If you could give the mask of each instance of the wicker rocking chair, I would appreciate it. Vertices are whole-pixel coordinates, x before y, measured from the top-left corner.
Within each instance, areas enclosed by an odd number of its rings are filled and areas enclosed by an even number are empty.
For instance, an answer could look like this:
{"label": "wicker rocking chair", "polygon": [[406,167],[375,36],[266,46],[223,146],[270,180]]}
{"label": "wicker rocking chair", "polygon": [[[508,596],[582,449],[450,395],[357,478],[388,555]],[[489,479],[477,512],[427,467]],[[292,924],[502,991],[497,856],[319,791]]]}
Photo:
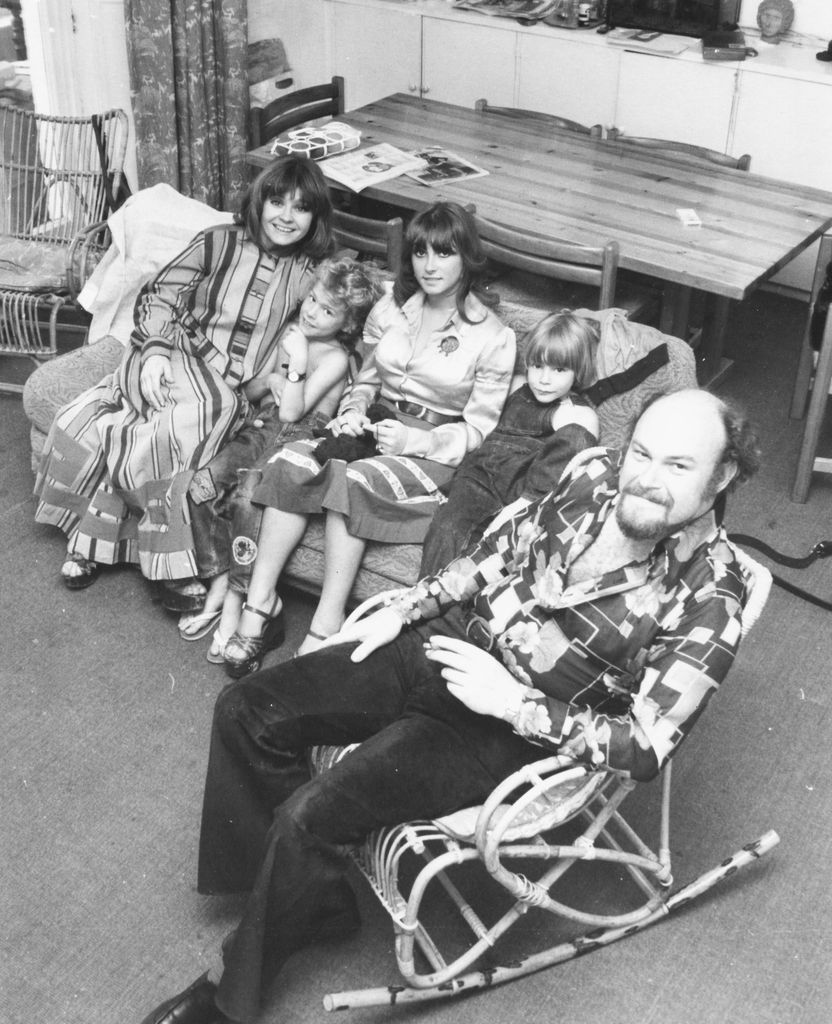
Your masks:
{"label": "wicker rocking chair", "polygon": [[[469,808],[437,820],[411,822],[377,831],[352,856],[393,920],[397,965],[405,984],[328,994],[323,1005],[329,1010],[433,1000],[507,982],[606,946],[660,921],[741,868],[754,862],[780,842],[776,831],[767,832],[691,882],[673,891],[670,846],[671,761],[663,768],[657,843],[650,847],[621,814],[621,805],[638,783],[609,771],[580,766],[562,756],[552,756],[528,765],[502,782],[481,807]],[[543,951],[501,962],[493,954],[486,968],[471,970],[519,920],[531,911],[548,913],[589,931],[570,936]],[[771,584],[771,573],[741,551],[741,559],[751,581],[741,624],[744,636],[763,609]],[[592,888],[614,893],[617,909],[606,912],[579,902],[582,886],[569,884],[579,867],[609,874]],[[325,771],[355,748],[319,747],[310,751],[313,771]],[[453,939],[452,952],[439,947],[448,940],[445,915],[448,905],[461,917]],[[350,616],[353,620],[392,595],[386,594],[364,603]],[[484,902],[494,922],[487,924],[479,904]],[[438,919],[435,897],[444,897]],[[478,868],[475,884],[470,885],[473,866]],[[619,879],[626,871],[630,881],[625,887]],[[484,888],[492,893],[482,900]]]}

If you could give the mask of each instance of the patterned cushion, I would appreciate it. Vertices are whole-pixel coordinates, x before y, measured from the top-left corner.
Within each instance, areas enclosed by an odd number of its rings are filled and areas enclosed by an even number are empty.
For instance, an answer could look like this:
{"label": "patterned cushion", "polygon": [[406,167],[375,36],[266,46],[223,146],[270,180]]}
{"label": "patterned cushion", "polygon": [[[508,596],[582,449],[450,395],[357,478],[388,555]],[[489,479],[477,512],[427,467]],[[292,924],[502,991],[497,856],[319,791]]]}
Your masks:
{"label": "patterned cushion", "polygon": [[0,240],[0,289],[34,291],[65,291],[67,287],[67,265],[68,247],[64,245],[23,240],[2,236]]}

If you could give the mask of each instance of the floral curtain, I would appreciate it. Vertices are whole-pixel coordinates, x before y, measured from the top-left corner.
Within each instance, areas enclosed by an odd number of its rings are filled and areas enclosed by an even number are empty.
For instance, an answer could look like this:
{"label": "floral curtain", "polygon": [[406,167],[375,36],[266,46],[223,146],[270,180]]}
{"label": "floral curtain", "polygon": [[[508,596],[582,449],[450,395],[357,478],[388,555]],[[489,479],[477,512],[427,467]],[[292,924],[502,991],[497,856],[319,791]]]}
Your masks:
{"label": "floral curtain", "polygon": [[125,0],[125,21],[136,134],[139,188],[165,182],[184,194],[220,210],[236,210],[247,180],[245,163],[248,86],[246,70],[247,19],[246,0]]}

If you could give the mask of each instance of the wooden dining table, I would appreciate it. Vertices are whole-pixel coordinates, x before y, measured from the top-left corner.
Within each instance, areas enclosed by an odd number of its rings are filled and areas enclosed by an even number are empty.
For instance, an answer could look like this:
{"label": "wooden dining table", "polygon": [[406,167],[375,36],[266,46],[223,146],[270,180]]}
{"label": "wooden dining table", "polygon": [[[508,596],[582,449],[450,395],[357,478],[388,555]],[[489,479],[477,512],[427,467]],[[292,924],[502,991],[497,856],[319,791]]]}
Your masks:
{"label": "wooden dining table", "polygon": [[[372,185],[360,193],[398,208],[418,210],[441,198],[475,206],[480,216],[521,230],[594,247],[614,240],[620,247],[620,267],[661,281],[676,304],[664,318],[663,327],[686,337],[686,298],[694,288],[706,293],[698,356],[700,381],[714,382],[725,364],[723,349],[730,300],[743,300],[832,226],[832,193],[740,170],[695,161],[681,153],[630,146],[619,139],[600,139],[554,128],[543,119],[518,119],[399,93],[345,113],[339,119],[360,130],[362,147],[387,143],[409,152],[437,144],[489,172],[484,176],[427,186],[404,175]],[[263,167],[274,159],[268,143],[247,153],[248,162]],[[702,224],[686,227],[678,211],[693,209]]]}

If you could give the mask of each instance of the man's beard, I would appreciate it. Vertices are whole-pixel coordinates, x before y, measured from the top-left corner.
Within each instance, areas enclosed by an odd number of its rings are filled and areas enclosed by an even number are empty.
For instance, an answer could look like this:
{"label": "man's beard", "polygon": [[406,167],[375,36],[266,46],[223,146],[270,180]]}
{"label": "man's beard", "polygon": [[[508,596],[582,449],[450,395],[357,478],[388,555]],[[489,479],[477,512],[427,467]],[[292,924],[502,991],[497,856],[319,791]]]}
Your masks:
{"label": "man's beard", "polygon": [[[651,491],[634,484],[622,490],[615,512],[617,523],[622,534],[629,539],[639,541],[658,541],[682,528],[712,506],[719,491],[719,467],[717,467],[707,485],[702,498],[702,504],[696,516],[684,521],[673,521],[670,516],[675,503],[671,497],[660,492]],[[646,505],[639,503],[636,508],[632,508],[633,503],[626,502],[629,496],[651,503]]]}
{"label": "man's beard", "polygon": [[[657,541],[668,535],[676,527],[671,527],[669,519],[672,506],[672,500],[641,488],[636,485],[623,491],[615,511],[616,520],[622,534],[629,539],[639,541]],[[649,505],[640,503],[633,509],[634,502],[628,501],[629,497],[649,502]]]}

